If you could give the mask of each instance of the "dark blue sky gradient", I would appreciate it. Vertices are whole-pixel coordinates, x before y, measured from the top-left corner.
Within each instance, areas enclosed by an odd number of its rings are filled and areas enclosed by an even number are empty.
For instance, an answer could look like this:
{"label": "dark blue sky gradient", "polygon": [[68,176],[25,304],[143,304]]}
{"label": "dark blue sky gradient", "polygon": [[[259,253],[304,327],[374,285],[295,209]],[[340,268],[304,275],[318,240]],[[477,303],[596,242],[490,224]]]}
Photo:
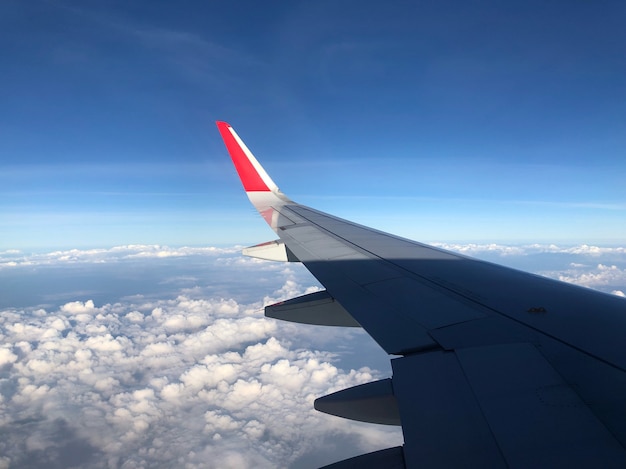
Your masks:
{"label": "dark blue sky gradient", "polygon": [[[385,204],[384,215],[401,219],[412,206],[411,217],[428,223],[430,214],[458,220],[455,233],[444,226],[425,231],[398,221],[410,236],[453,239],[529,240],[542,234],[525,229],[536,215],[553,221],[555,215],[543,208],[592,206],[596,212],[563,212],[564,219],[579,219],[584,229],[552,222],[549,235],[569,239],[574,231],[590,241],[619,241],[626,230],[623,182],[626,172],[626,31],[624,2],[362,2],[151,2],[7,1],[0,4],[0,59],[4,65],[0,90],[0,158],[4,191],[0,209],[8,214],[0,228],[3,246],[115,244],[121,242],[205,243],[225,241],[210,234],[245,203],[213,123],[217,119],[230,121],[283,189],[298,201],[313,204],[325,196],[340,215],[377,223],[365,204],[359,205],[349,197],[434,199],[435,204]],[[511,226],[488,231],[473,226],[468,212],[487,218],[486,226]],[[74,237],[60,236],[61,226],[68,221],[83,228]],[[25,240],[21,233],[39,230],[58,234]],[[118,224],[83,218],[87,213],[112,217]],[[159,218],[152,227],[137,221],[139,215]],[[461,212],[455,209],[457,199],[471,205]]]}

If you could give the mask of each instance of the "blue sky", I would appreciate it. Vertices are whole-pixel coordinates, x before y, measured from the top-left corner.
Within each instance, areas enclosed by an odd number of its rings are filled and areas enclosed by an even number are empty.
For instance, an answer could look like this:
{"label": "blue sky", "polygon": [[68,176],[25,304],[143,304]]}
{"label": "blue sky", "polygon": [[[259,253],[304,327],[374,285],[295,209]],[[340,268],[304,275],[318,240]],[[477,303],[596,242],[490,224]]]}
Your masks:
{"label": "blue sky", "polygon": [[246,201],[213,122],[224,119],[232,124],[285,193],[299,202],[421,241],[582,242],[621,244],[626,230],[626,61],[624,57],[626,6],[621,2],[414,2],[148,2],[10,1],[0,3],[0,58],[3,68],[0,92],[0,249],[35,249],[110,246],[133,243],[188,245],[257,243],[273,237]]}

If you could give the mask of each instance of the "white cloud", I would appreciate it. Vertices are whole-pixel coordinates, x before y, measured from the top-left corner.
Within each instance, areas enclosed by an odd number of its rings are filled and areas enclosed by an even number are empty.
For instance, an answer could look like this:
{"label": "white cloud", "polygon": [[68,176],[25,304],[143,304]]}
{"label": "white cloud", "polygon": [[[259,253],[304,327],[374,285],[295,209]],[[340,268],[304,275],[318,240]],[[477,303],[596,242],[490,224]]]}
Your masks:
{"label": "white cloud", "polygon": [[241,251],[241,246],[224,248],[212,247],[172,247],[156,245],[127,245],[114,247],[107,249],[88,249],[84,250],[74,249],[44,253],[37,253],[25,254],[15,250],[0,251],[0,268],[46,265],[56,265],[86,263],[115,263],[134,259],[169,258],[174,258],[194,256],[205,256],[212,257],[231,254]]}
{"label": "white cloud", "polygon": [[0,367],[7,364],[14,363],[17,359],[17,355],[14,354],[9,348],[3,347],[1,348],[0,349]]}
{"label": "white cloud", "polygon": [[583,286],[609,291],[614,291],[605,287],[626,285],[626,269],[613,265],[607,265],[599,263],[594,267],[589,267],[577,265],[571,266],[572,268],[559,272],[546,272],[545,274],[559,279],[559,280]]}
{"label": "white cloud", "polygon": [[465,244],[455,243],[442,243],[436,242],[431,244],[437,247],[470,255],[480,253],[496,253],[502,256],[519,255],[526,255],[548,253],[573,254],[590,256],[611,255],[622,255],[626,254],[626,247],[591,246],[585,244],[574,246],[559,246],[555,244],[537,244],[515,245],[506,245],[491,243],[484,244],[470,243]]}
{"label": "white cloud", "polygon": [[[358,331],[293,325],[263,318],[262,306],[320,288],[303,284],[300,267],[234,256],[235,249],[171,248],[156,246],[123,246],[104,250],[73,250],[29,256],[13,252],[0,254],[0,265],[15,264],[3,273],[10,276],[19,266],[87,264],[90,270],[113,264],[152,266],[164,258],[177,263],[178,269],[154,280],[155,290],[170,286],[172,294],[122,295],[104,302],[81,294],[52,304],[22,308],[10,307],[0,312],[0,422],[8,431],[0,442],[0,464],[19,465],[28,458],[43,467],[69,453],[83,455],[76,465],[91,467],[206,467],[219,460],[219,467],[282,467],[293,465],[322,464],[367,451],[402,444],[399,429],[356,423],[314,412],[313,401],[318,396],[383,377],[383,373],[362,365],[359,349],[353,349],[351,341],[364,340]],[[440,246],[470,254],[485,253],[505,257],[509,261],[539,254],[561,259],[558,269],[538,268],[534,271],[624,296],[626,281],[624,248],[543,245],[511,246],[470,244]],[[179,267],[195,260],[210,265],[231,281],[245,276],[252,287],[237,295],[219,284],[222,276],[204,280],[199,271],[189,276]],[[353,352],[339,356],[323,349],[326,345]],[[340,366],[351,358],[357,365]]]}
{"label": "white cloud", "polygon": [[91,313],[96,311],[95,306],[93,300],[89,300],[85,302],[76,301],[64,304],[61,308],[61,312],[66,313],[70,315],[81,315],[85,313]]}
{"label": "white cloud", "polygon": [[467,244],[447,243],[432,243],[432,245],[443,249],[457,252],[469,255],[481,252],[495,252],[501,255],[519,255],[525,252],[523,247],[517,246],[498,245],[493,243],[487,244],[479,244],[471,243]]}
{"label": "white cloud", "polygon": [[[4,331],[0,360],[5,385],[0,387],[0,406],[8,437],[0,443],[0,452],[11,467],[32,459],[43,466],[71,448],[84,456],[80,465],[91,467],[173,467],[285,467],[318,452],[321,440],[327,441],[327,463],[340,458],[344,449],[333,442],[333,435],[349,438],[357,453],[402,443],[399,430],[379,426],[362,433],[362,425],[315,412],[312,399],[336,390],[373,380],[381,374],[368,368],[346,370],[336,367],[337,358],[333,353],[298,348],[289,341],[293,326],[262,318],[262,302],[243,304],[233,299],[211,297],[193,298],[182,294],[175,298],[149,301],[136,298],[115,303],[97,304],[93,300],[67,302],[56,307],[11,309],[0,313],[0,330]],[[287,274],[282,286],[271,297],[280,298],[308,291]],[[30,421],[27,431],[23,420]]]}

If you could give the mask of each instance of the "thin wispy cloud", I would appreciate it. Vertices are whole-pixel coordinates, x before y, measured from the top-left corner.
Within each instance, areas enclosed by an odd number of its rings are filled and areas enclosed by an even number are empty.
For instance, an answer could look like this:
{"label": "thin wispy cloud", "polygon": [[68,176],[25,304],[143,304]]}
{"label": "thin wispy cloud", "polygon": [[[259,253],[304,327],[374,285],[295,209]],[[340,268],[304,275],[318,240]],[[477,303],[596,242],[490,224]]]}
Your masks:
{"label": "thin wispy cloud", "polygon": [[91,249],[80,249],[60,250],[44,253],[23,253],[19,250],[8,250],[0,252],[0,267],[12,267],[46,265],[56,265],[72,263],[113,263],[131,259],[161,258],[199,256],[208,256],[212,257],[239,252],[242,247],[172,247],[156,245],[128,245],[109,248]]}
{"label": "thin wispy cloud", "polygon": [[534,200],[499,199],[495,202],[491,199],[473,198],[436,197],[424,196],[394,195],[375,195],[371,194],[367,195],[328,195],[302,194],[303,197],[312,200],[347,201],[374,201],[378,202],[382,201],[425,202],[443,202],[450,203],[461,202],[465,204],[474,204],[495,203],[499,205],[508,205],[541,206],[559,208],[579,208],[595,210],[626,211],[626,204],[612,203],[598,203],[572,201]]}
{"label": "thin wispy cloud", "polygon": [[508,245],[493,243],[482,244],[472,243],[460,244],[462,243],[443,243],[433,242],[432,245],[445,249],[468,254],[474,254],[484,252],[495,252],[503,256],[510,255],[532,255],[542,253],[550,253],[573,254],[589,256],[593,256],[606,255],[621,258],[626,255],[626,248],[619,246],[598,246],[583,244],[574,246],[550,244],[538,244],[538,243],[518,245]]}

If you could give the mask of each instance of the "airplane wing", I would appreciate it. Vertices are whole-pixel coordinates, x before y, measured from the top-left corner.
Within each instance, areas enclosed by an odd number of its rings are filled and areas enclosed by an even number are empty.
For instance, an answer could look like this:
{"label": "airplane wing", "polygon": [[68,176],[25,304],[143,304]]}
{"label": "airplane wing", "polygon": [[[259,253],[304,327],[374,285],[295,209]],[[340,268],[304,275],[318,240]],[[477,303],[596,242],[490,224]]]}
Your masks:
{"label": "airplane wing", "polygon": [[368,422],[403,426],[404,445],[332,464],[333,468],[356,467],[626,467],[626,299],[475,259],[375,230],[299,204],[284,195],[228,123],[216,122],[249,199],[279,238],[244,250],[244,254],[266,259],[302,262],[326,290],[266,307],[266,316],[303,323],[363,327],[392,358],[393,377],[340,391],[316,400],[316,409],[338,416]]}

